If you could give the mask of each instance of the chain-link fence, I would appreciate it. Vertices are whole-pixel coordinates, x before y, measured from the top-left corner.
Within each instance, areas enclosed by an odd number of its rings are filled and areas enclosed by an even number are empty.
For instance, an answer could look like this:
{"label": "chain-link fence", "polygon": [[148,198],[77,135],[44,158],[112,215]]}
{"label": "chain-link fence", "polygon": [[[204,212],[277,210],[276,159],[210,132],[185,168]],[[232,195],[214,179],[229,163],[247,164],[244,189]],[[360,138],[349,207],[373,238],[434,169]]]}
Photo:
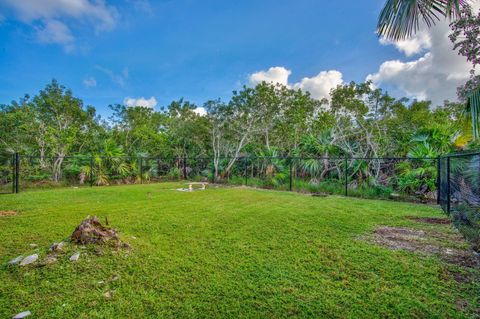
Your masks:
{"label": "chain-link fence", "polygon": [[15,185],[14,181],[15,177],[15,154],[0,153],[0,194],[3,194],[15,192]]}
{"label": "chain-link fence", "polygon": [[454,222],[459,229],[473,244],[476,250],[480,250],[480,153],[475,153],[471,154],[457,154],[449,155],[440,159],[440,193],[439,202],[444,211],[451,216]]}
{"label": "chain-link fence", "polygon": [[437,200],[437,176],[441,159],[433,158],[309,158],[287,157],[240,157],[236,158],[180,157],[176,158],[81,156],[58,157],[54,158],[44,157],[21,156],[17,155],[1,157],[0,188],[6,192],[61,186],[99,186],[184,180],[205,181],[221,184],[237,185],[317,194],[321,195],[332,194],[370,198],[386,198],[411,200],[428,202]]}
{"label": "chain-link fence", "polygon": [[436,158],[309,158],[287,157],[240,157],[236,158],[182,157],[174,158],[91,156],[45,157],[25,156],[0,153],[0,193],[15,193],[23,190],[66,186],[85,187],[187,180],[192,181],[204,181],[218,184],[235,185],[308,193],[320,196],[332,194],[377,199],[389,199],[438,203],[446,213],[450,215],[459,229],[480,249],[480,153],[466,154],[457,154]]}

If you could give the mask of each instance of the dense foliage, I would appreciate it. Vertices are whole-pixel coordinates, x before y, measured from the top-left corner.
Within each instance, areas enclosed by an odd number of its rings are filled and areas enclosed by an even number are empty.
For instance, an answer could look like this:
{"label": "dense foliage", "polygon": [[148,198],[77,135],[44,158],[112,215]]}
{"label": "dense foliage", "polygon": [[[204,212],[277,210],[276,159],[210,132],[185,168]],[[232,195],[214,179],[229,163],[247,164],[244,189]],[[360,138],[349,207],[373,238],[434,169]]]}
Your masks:
{"label": "dense foliage", "polygon": [[[329,190],[343,192],[342,188],[324,184],[332,181],[342,184],[346,179],[352,189],[375,188],[375,192],[389,194],[397,190],[409,194],[425,196],[434,192],[436,175],[434,162],[363,160],[358,158],[408,157],[415,158],[435,158],[441,154],[470,147],[471,133],[461,104],[447,102],[437,107],[428,102],[394,98],[367,83],[349,83],[332,90],[330,100],[312,99],[308,93],[283,86],[264,83],[234,92],[230,101],[211,100],[203,104],[208,114],[200,116],[197,111],[198,106],[182,99],[158,110],[142,107],[110,106],[113,115],[107,120],[100,117],[92,106],[87,106],[69,90],[54,80],[35,96],[27,96],[0,108],[0,146],[2,154],[21,153],[23,161],[24,178],[33,183],[91,183],[102,185],[113,183],[133,183],[162,175],[175,179],[187,174],[220,180],[238,175],[244,177],[248,172],[251,181],[274,187],[285,186],[290,174],[294,174],[299,188],[311,191]],[[240,161],[245,157],[272,157],[303,158],[293,162],[283,159]],[[189,162],[185,158],[208,158]],[[338,160],[346,157],[353,160]]]}

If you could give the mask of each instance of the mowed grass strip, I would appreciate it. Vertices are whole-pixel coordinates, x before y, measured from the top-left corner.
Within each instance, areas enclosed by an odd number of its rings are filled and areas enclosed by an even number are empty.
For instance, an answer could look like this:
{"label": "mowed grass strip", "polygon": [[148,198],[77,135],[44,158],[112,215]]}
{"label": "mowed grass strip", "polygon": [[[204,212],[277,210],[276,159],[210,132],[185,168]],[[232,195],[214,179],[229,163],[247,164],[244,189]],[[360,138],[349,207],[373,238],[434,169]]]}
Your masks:
{"label": "mowed grass strip", "polygon": [[[30,310],[35,318],[150,318],[327,317],[335,318],[358,317],[368,318],[403,317],[463,318],[475,315],[480,291],[478,282],[456,282],[447,270],[449,266],[436,257],[401,251],[393,251],[364,240],[379,225],[415,228],[432,228],[440,232],[455,232],[451,225],[426,225],[413,221],[405,216],[442,217],[440,209],[415,204],[336,197],[317,198],[294,193],[236,188],[216,188],[188,193],[172,190],[184,184],[165,183],[158,184],[47,190],[0,196],[0,210],[17,211],[18,215],[0,216],[0,318],[8,318],[21,311]],[[105,250],[97,255],[93,247],[68,247],[66,253],[51,265],[18,267],[7,266],[8,261],[19,255],[25,255],[37,252],[43,260],[50,245],[68,237],[74,229],[88,215],[96,215],[103,221],[106,216],[111,224],[131,246],[130,250]],[[68,262],[68,254],[79,250],[83,253],[77,263]]]}

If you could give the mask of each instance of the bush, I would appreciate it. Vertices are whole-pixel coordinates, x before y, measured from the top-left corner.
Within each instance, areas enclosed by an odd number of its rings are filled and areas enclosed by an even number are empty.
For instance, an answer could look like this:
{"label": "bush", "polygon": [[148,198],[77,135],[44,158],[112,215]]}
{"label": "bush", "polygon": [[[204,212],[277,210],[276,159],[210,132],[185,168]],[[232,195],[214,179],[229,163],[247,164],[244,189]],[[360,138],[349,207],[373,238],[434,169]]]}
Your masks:
{"label": "bush", "polygon": [[167,178],[171,179],[176,180],[180,179],[182,177],[182,173],[180,169],[176,167],[172,167],[167,174]]}

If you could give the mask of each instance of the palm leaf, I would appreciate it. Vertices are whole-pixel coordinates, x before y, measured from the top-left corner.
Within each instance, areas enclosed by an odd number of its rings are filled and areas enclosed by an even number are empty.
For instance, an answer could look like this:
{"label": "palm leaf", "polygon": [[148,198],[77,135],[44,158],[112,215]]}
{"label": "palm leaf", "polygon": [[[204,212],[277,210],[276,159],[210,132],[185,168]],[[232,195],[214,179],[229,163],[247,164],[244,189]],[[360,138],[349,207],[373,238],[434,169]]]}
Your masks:
{"label": "palm leaf", "polygon": [[467,5],[467,0],[387,0],[380,14],[377,26],[377,32],[379,36],[384,37],[390,40],[395,41],[401,40],[410,37],[416,33],[420,26],[420,22],[424,22],[429,27],[433,26],[442,17],[451,19],[459,17],[461,7]]}
{"label": "palm leaf", "polygon": [[466,111],[470,114],[472,126],[472,132],[475,140],[479,138],[479,127],[478,122],[479,124],[480,108],[480,89],[477,90],[471,93],[468,99],[466,107]]}

